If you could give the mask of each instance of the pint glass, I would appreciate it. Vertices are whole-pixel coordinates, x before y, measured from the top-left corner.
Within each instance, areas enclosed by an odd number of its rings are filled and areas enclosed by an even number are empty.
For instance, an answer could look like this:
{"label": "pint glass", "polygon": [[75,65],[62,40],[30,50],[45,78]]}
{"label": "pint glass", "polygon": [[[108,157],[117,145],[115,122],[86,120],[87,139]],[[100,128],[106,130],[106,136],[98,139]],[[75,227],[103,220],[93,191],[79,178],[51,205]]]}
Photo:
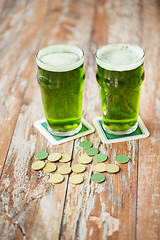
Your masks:
{"label": "pint glass", "polygon": [[83,65],[84,59],[84,55],[83,51],[79,48],[74,46],[66,45],[56,45],[48,47],[42,49],[37,53],[36,57],[38,68],[38,83],[39,83],[41,92],[44,109],[49,131],[55,135],[60,136],[69,136],[74,134],[80,131],[81,127],[82,105],[83,88],[84,80],[84,70]]}
{"label": "pint glass", "polygon": [[143,69],[144,55],[145,55],[143,49],[138,46],[130,44],[109,44],[98,49],[96,53],[97,71],[97,81],[100,87],[103,121],[103,126],[106,131],[111,134],[120,135],[127,134],[131,133],[136,130],[137,126],[137,122],[139,110],[139,103],[141,90],[141,86],[144,79],[144,67]]}

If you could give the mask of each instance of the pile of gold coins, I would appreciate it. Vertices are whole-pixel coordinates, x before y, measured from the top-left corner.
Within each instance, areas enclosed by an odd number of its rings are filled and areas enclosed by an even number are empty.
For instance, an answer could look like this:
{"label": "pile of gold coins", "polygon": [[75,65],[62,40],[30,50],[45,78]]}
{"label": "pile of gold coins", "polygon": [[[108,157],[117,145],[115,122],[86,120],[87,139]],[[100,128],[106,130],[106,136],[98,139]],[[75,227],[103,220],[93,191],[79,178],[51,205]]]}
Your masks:
{"label": "pile of gold coins", "polygon": [[[80,156],[78,159],[79,164],[72,165],[72,167],[62,164],[64,165],[57,167],[56,163],[54,162],[67,163],[72,160],[70,155],[66,153],[62,154],[58,153],[52,153],[48,155],[48,153],[44,151],[40,151],[35,153],[34,157],[38,160],[32,164],[32,169],[36,171],[42,170],[47,173],[51,173],[50,178],[50,182],[53,183],[61,183],[64,179],[64,175],[70,174],[71,172],[75,173],[69,177],[69,182],[76,185],[77,184],[81,184],[84,180],[83,176],[79,175],[79,173],[83,173],[86,169],[85,165],[90,164],[93,160],[99,163],[94,166],[94,171],[98,172],[99,173],[92,174],[91,179],[93,181],[99,183],[103,182],[105,180],[105,176],[101,172],[115,173],[119,172],[120,169],[118,165],[114,164],[107,164],[103,163],[107,160],[107,156],[105,154],[99,153],[98,149],[92,147],[92,143],[89,141],[82,141],[79,145],[80,147],[85,149],[85,154]],[[129,157],[125,155],[118,155],[115,160],[119,163],[126,163],[129,161]],[[46,163],[42,160],[46,160],[47,158],[48,162]],[[57,170],[58,173],[52,173]]]}

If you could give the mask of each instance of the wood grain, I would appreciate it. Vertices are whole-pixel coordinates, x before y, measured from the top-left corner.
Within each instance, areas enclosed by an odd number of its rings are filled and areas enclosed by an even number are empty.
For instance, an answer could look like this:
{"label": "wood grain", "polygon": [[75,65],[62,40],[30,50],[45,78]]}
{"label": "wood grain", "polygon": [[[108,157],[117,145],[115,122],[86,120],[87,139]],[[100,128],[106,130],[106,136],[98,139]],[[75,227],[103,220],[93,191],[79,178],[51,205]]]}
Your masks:
{"label": "wood grain", "polygon": [[[8,229],[8,231],[4,231],[2,237],[7,239],[10,235],[16,239],[21,232],[21,237],[25,237],[28,239],[51,239],[52,235],[56,239],[58,239],[63,211],[68,180],[66,179],[61,185],[53,186],[51,184],[47,184],[48,179],[48,175],[40,174],[31,171],[31,166],[35,151],[40,150],[55,151],[63,153],[67,152],[72,155],[73,141],[54,148],[34,129],[33,125],[34,121],[41,118],[43,112],[40,94],[39,87],[36,81],[36,65],[34,64],[34,67],[30,70],[30,74],[25,95],[20,110],[16,126],[7,157],[2,177],[1,197],[2,201],[2,209],[3,213],[2,217],[1,225],[3,229]],[[44,46],[64,41],[78,45],[78,43],[88,46],[91,31],[89,30],[82,42],[79,34],[83,32],[83,25],[84,23],[80,17],[83,16],[84,21],[88,21],[88,28],[92,27],[92,19],[88,19],[86,8],[86,5],[90,7],[90,15],[91,17],[93,8],[91,0],[87,2],[78,1],[73,8],[78,9],[78,13],[72,11],[73,5],[68,1],[60,1],[56,4],[50,4],[50,10],[44,23],[43,36],[38,46],[34,50],[34,58],[37,50]],[[34,60],[32,55],[31,64],[33,65]]]}
{"label": "wood grain", "polygon": [[[156,240],[160,239],[160,166],[159,162],[160,150],[160,85],[158,68],[160,68],[159,60],[160,50],[159,44],[160,34],[159,16],[160,6],[159,2],[155,0],[119,0],[115,1],[109,0],[73,0],[43,1],[39,0],[9,1],[0,1],[0,49],[4,60],[0,62],[0,127],[1,131],[0,140],[0,171],[1,175],[0,196],[0,240],[13,239],[76,240],[148,240],[152,239]],[[107,145],[102,144],[97,133],[57,146],[52,146],[33,126],[34,121],[44,116],[39,87],[36,78],[37,69],[35,59],[35,54],[40,48],[57,43],[65,43],[77,45],[85,51],[85,79],[84,90],[83,115],[91,124],[94,117],[101,115],[101,106],[99,90],[96,80],[96,67],[94,54],[97,48],[105,43],[128,42],[137,44],[143,47],[146,53],[145,66],[146,74],[142,89],[140,109],[140,114],[151,134],[149,138],[138,141],[132,141]],[[90,177],[93,172],[94,163],[87,165],[87,170],[83,173],[84,183],[78,186],[71,185],[65,175],[65,181],[59,185],[53,185],[49,183],[49,174],[41,172],[35,172],[31,170],[31,165],[34,160],[34,153],[39,150],[44,150],[50,153],[55,152],[72,154],[72,161],[69,165],[78,164],[78,157],[85,152],[79,148],[79,142],[84,139],[92,141],[95,147],[99,148],[100,152],[107,154],[108,158],[107,162],[114,163],[117,154],[127,154],[131,160],[128,164],[120,165],[121,170],[118,174],[112,175],[105,173],[106,181],[101,184],[91,182]]]}
{"label": "wood grain", "polygon": [[[12,136],[18,116],[22,102],[23,96],[26,88],[28,84],[28,79],[32,69],[33,62],[33,58],[35,54],[35,50],[40,37],[42,33],[42,29],[41,27],[44,22],[44,18],[47,12],[47,6],[42,6],[41,1],[34,2],[33,6],[34,10],[31,8],[30,3],[25,3],[25,1],[22,5],[15,6],[13,0],[13,5],[9,6],[9,10],[6,6],[6,14],[13,9],[12,14],[5,18],[5,20],[1,26],[0,30],[1,34],[1,43],[0,47],[1,53],[4,57],[3,61],[0,64],[0,91],[1,97],[0,106],[1,110],[0,115],[0,123],[1,133],[0,150],[1,154],[0,163],[0,173],[2,172],[2,168],[5,160]],[[5,8],[4,13],[5,15]]]}
{"label": "wood grain", "polygon": [[[160,84],[159,73],[155,70],[160,68],[159,55],[160,57],[160,47],[159,43],[160,35],[159,14],[160,10],[160,6],[157,1],[152,1],[152,4],[147,4],[147,2],[143,0],[143,13],[142,11],[143,27],[142,36],[144,48],[146,52],[145,67],[146,70],[144,87],[142,92],[141,105],[140,113],[150,132],[150,137],[140,142],[139,147],[139,156],[138,179],[138,197],[137,220],[137,239],[150,239],[152,236],[152,239],[160,239]],[[148,40],[150,37],[153,39],[149,42]]]}

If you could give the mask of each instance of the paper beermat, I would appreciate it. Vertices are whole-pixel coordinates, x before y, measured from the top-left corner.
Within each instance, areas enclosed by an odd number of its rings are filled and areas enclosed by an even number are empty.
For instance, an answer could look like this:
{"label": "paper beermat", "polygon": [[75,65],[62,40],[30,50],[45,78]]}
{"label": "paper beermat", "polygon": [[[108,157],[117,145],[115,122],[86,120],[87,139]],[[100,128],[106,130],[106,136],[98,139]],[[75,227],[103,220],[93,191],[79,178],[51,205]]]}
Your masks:
{"label": "paper beermat", "polygon": [[47,123],[45,118],[40,120],[35,121],[34,125],[39,131],[51,144],[56,145],[70,141],[74,139],[76,139],[92,133],[95,131],[95,128],[90,124],[83,118],[82,119],[82,127],[80,131],[76,134],[72,136],[60,137],[62,136],[56,136],[49,132],[48,129]]}
{"label": "paper beermat", "polygon": [[138,126],[136,130],[130,134],[126,135],[113,135],[108,133],[104,130],[103,125],[102,117],[98,117],[93,120],[93,123],[97,131],[102,142],[106,144],[121,142],[126,141],[134,140],[148,137],[150,134],[143,122],[140,116],[138,116]]}

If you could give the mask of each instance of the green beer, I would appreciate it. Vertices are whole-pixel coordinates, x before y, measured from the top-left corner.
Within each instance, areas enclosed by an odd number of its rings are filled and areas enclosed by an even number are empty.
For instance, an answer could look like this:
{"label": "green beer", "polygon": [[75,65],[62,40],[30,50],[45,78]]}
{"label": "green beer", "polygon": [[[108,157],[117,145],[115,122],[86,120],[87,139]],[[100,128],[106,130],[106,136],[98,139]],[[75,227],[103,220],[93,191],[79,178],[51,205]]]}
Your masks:
{"label": "green beer", "polygon": [[101,98],[102,104],[103,122],[103,126],[105,130],[109,133],[113,134],[118,135],[128,134],[136,130],[137,126],[137,122],[139,109],[139,104],[141,89],[141,85],[144,79],[144,70],[143,66],[144,58],[144,51],[139,47],[135,45],[127,44],[110,44],[103,47],[96,51],[97,71],[97,81],[100,87]]}
{"label": "green beer", "polygon": [[40,50],[37,55],[38,75],[38,82],[40,86],[44,109],[46,118],[48,125],[49,130],[54,134],[60,136],[67,136],[72,135],[80,131],[81,127],[82,105],[83,90],[84,78],[84,67],[83,69],[84,56],[83,51],[79,48],[74,46],[66,45],[55,45],[53,46],[47,47]]}

